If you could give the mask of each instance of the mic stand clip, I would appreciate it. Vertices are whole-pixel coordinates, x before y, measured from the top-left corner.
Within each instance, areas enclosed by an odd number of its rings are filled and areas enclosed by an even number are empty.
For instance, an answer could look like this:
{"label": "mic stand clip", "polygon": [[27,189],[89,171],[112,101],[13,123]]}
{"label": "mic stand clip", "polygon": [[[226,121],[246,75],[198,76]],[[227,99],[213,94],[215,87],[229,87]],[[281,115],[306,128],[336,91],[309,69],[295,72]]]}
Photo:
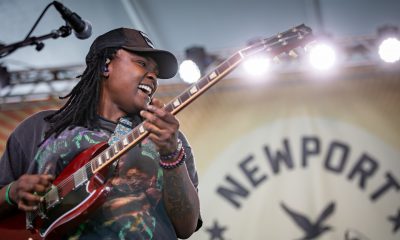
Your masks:
{"label": "mic stand clip", "polygon": [[67,25],[63,25],[65,26],[61,26],[58,30],[54,30],[47,34],[37,37],[31,37],[19,42],[13,43],[14,44],[0,46],[0,58],[7,56],[7,55],[16,50],[23,47],[31,45],[36,45],[35,49],[38,51],[42,50],[44,47],[44,43],[41,41],[51,38],[56,39],[60,37],[64,38],[68,36],[72,33],[72,28]]}

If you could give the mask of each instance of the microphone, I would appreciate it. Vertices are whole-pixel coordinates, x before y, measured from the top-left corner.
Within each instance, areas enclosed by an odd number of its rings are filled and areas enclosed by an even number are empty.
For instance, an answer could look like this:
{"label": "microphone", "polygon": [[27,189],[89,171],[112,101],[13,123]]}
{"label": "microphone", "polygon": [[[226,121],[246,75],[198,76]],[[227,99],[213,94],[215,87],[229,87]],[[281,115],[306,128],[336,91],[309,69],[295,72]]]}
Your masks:
{"label": "microphone", "polygon": [[90,23],[88,21],[84,20],[77,14],[66,7],[61,3],[57,1],[52,2],[59,13],[60,13],[62,17],[74,31],[75,36],[80,39],[86,39],[90,37],[92,33],[92,27]]}

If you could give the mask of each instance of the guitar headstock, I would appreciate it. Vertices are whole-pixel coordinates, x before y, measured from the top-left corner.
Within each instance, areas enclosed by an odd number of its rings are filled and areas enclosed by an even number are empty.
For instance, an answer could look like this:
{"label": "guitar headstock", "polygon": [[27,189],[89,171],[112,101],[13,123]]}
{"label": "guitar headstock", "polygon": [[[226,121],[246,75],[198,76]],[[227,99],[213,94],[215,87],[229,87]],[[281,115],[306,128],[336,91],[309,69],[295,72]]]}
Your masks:
{"label": "guitar headstock", "polygon": [[271,58],[280,54],[284,53],[296,48],[305,46],[313,40],[312,29],[305,25],[301,24],[286,31],[275,35],[269,38],[264,39],[254,43],[246,48],[240,51],[240,54],[245,57],[249,56],[262,51],[266,51]]}

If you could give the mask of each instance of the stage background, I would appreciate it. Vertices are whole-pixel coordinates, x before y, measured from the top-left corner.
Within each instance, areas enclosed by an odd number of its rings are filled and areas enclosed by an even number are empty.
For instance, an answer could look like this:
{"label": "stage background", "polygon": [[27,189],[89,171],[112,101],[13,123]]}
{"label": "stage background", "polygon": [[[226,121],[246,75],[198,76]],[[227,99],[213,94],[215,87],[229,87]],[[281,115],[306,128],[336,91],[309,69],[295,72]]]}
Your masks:
{"label": "stage background", "polygon": [[[248,78],[226,78],[177,115],[182,128],[194,149],[200,180],[199,190],[204,226],[189,239],[336,239],[400,239],[400,75],[398,70],[384,69],[378,66],[348,68],[322,77],[309,72],[277,73],[255,82]],[[21,121],[34,112],[59,106],[60,101],[52,99],[37,102],[2,105],[0,115],[0,150],[3,151],[6,140],[11,130]],[[160,86],[159,96],[167,102],[188,86],[183,84]]]}

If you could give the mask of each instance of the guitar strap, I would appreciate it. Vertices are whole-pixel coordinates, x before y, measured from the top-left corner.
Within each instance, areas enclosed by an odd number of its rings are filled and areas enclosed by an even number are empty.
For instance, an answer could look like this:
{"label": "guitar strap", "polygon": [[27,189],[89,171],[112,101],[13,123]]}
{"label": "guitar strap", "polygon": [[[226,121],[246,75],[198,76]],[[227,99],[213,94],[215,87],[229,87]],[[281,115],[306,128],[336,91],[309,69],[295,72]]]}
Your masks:
{"label": "guitar strap", "polygon": [[110,146],[121,139],[124,136],[133,129],[133,125],[129,118],[127,117],[121,117],[118,122],[116,127],[113,133],[110,138],[109,137],[108,143]]}
{"label": "guitar strap", "polygon": [[[131,120],[127,117],[121,117],[118,122],[116,127],[114,131],[110,137],[108,141],[108,145],[110,146],[121,139],[124,136],[130,132],[133,128],[133,124]],[[119,160],[118,158],[110,167],[108,173],[108,178],[112,176],[115,172],[117,168]]]}

